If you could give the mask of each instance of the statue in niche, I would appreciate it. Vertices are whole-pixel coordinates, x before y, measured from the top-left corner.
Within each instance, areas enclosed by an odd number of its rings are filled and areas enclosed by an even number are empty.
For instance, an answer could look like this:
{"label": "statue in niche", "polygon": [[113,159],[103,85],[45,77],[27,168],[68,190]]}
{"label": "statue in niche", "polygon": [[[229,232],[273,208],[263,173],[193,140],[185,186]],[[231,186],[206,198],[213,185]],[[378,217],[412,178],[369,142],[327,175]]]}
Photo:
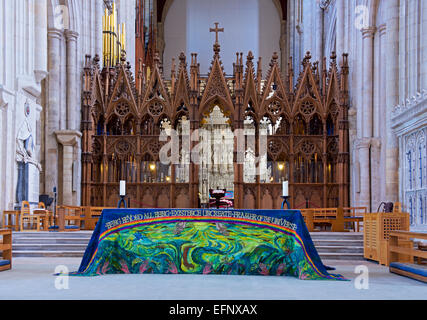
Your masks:
{"label": "statue in niche", "polygon": [[34,144],[31,126],[28,119],[30,112],[30,108],[27,101],[25,104],[25,118],[21,125],[20,125],[16,139],[16,160],[18,164],[18,175],[16,193],[16,200],[19,205],[23,200],[28,200],[29,192],[28,188],[29,180],[29,165],[31,164],[35,166],[41,172],[41,166],[39,162],[33,157],[34,149]]}

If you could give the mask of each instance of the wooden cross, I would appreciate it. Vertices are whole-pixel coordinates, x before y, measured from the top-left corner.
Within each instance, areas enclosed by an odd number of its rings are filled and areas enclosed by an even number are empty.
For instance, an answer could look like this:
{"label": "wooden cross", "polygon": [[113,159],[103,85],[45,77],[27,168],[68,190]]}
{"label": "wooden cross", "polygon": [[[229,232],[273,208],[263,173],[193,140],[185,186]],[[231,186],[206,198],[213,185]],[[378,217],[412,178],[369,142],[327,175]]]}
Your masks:
{"label": "wooden cross", "polygon": [[224,32],[224,28],[218,28],[219,23],[217,22],[213,23],[215,24],[215,28],[210,28],[210,32],[215,32],[216,34],[216,42],[214,43],[218,43],[218,33],[220,32]]}

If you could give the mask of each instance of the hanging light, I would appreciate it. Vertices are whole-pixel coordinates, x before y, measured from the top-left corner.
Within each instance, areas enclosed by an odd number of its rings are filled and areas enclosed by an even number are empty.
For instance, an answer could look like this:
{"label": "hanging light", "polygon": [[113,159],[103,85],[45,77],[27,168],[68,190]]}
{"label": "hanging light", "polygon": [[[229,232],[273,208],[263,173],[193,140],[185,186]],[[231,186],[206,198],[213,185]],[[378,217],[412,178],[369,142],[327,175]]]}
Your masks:
{"label": "hanging light", "polygon": [[156,167],[156,164],[155,163],[151,163],[149,166],[149,168],[151,171],[155,171]]}
{"label": "hanging light", "polygon": [[278,168],[281,172],[284,168],[284,164],[280,162],[279,164],[278,162]]}

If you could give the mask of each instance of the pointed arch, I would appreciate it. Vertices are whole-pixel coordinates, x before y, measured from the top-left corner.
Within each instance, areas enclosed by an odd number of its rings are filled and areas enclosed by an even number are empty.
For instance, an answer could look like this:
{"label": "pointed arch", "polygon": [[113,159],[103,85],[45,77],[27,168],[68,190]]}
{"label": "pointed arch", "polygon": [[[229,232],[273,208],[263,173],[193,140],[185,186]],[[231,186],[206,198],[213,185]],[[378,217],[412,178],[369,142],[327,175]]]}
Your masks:
{"label": "pointed arch", "polygon": [[289,98],[287,94],[288,90],[285,85],[282,79],[279,67],[277,61],[278,58],[277,53],[275,53],[270,64],[271,66],[267,74],[267,79],[266,84],[261,95],[260,112],[267,112],[271,99],[275,99],[281,101],[283,106],[283,111],[284,111],[290,114],[291,112],[291,108],[289,102]]}
{"label": "pointed arch", "polygon": [[304,65],[304,69],[302,74],[299,79],[296,87],[295,100],[293,108],[292,113],[296,113],[303,101],[310,99],[315,104],[318,111],[322,113],[324,112],[324,108],[322,104],[323,99],[320,94],[318,85],[315,80],[313,73],[312,66],[309,60],[310,56],[306,56]]}
{"label": "pointed arch", "polygon": [[169,117],[172,114],[171,109],[172,109],[170,95],[165,84],[162,76],[160,72],[157,62],[154,67],[149,80],[146,86],[146,90],[143,99],[143,103],[141,107],[142,112],[146,112],[148,107],[155,101],[160,102],[163,106],[165,110],[164,111]]}
{"label": "pointed arch", "polygon": [[215,56],[212,65],[211,71],[209,75],[205,89],[201,100],[199,110],[199,119],[201,119],[203,115],[210,111],[212,107],[216,104],[220,105],[223,112],[232,119],[234,118],[234,107],[228,87],[222,70],[221,63],[218,56]]}

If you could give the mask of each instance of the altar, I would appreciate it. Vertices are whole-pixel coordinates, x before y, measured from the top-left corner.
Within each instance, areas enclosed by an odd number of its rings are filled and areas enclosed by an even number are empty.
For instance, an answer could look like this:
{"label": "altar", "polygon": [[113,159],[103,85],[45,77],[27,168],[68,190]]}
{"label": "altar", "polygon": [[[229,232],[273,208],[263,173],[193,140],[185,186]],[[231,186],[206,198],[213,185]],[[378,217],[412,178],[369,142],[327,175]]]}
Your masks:
{"label": "altar", "polygon": [[319,279],[346,280],[341,276],[328,273],[332,269],[324,266],[318,254],[299,210],[255,210],[209,209],[104,209],[90,240],[78,271],[70,275],[91,276],[106,274],[138,273],[207,274],[257,275],[292,276],[308,280]]}

